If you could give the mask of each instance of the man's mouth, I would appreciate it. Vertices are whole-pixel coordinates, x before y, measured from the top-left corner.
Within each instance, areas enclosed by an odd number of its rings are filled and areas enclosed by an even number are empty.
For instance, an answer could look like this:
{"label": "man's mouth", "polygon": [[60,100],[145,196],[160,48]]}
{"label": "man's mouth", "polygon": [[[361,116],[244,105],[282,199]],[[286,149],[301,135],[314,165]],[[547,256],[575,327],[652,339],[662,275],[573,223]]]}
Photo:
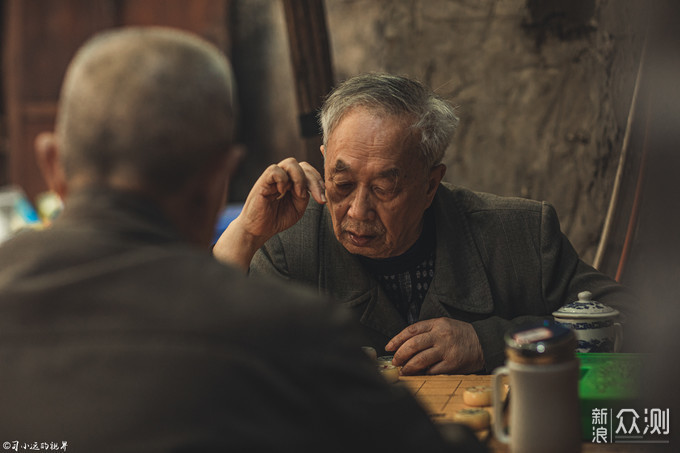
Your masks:
{"label": "man's mouth", "polygon": [[362,247],[366,246],[372,242],[376,235],[365,235],[347,231],[350,240],[353,245],[358,247]]}

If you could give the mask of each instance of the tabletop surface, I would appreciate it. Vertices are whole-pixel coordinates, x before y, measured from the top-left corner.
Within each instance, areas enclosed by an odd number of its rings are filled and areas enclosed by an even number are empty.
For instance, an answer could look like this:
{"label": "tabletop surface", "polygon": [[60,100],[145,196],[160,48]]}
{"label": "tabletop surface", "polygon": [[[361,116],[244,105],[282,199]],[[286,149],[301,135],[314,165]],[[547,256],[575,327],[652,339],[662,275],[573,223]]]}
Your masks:
{"label": "tabletop surface", "polygon": [[[463,393],[467,387],[482,386],[492,386],[492,375],[437,375],[423,376],[399,376],[399,385],[404,385],[411,390],[435,422],[452,422],[455,412],[464,408],[470,408],[463,402]],[[639,445],[609,444],[600,444],[585,441],[582,445],[582,452],[641,452],[646,451],[644,446]],[[495,439],[489,430],[477,431],[478,438],[486,442],[492,452],[509,452],[508,447]],[[491,424],[493,424],[493,408],[489,406],[483,408],[491,414]]]}

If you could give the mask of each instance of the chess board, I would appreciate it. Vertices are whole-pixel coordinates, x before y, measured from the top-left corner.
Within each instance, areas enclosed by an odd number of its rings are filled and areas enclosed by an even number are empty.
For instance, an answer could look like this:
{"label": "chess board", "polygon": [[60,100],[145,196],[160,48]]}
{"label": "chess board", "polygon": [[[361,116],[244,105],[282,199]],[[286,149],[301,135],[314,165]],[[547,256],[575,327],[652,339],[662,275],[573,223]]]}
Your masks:
{"label": "chess board", "polygon": [[[435,422],[453,422],[453,416],[458,409],[471,408],[463,402],[463,394],[466,388],[480,386],[492,386],[492,375],[433,375],[431,376],[400,376],[398,384],[405,386],[412,391],[416,398],[430,415]],[[646,452],[649,447],[642,445],[600,444],[584,441],[582,445],[582,453],[611,452],[624,452],[641,453]],[[486,443],[490,451],[494,453],[502,453],[509,452],[508,446],[497,441],[492,434],[492,429],[476,431],[477,436]],[[491,416],[491,427],[493,424],[493,409],[490,405],[484,408]],[[504,377],[504,391],[507,391],[507,377]]]}
{"label": "chess board", "polygon": [[[463,393],[466,388],[478,386],[491,386],[492,376],[484,375],[436,375],[432,376],[400,376],[400,383],[409,388],[435,421],[452,421],[454,413],[461,409],[470,407],[463,402]],[[492,407],[485,405],[484,409],[493,417]]]}

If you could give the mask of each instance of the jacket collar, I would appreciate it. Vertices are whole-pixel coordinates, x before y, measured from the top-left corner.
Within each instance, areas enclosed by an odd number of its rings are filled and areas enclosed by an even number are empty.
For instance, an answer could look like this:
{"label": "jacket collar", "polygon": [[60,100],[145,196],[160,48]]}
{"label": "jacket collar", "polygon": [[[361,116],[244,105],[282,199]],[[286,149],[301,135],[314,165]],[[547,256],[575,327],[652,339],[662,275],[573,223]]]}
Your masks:
{"label": "jacket collar", "polygon": [[[457,310],[479,314],[492,313],[493,303],[489,284],[480,254],[477,248],[457,190],[441,184],[433,201],[437,238],[435,271],[432,283],[421,308],[420,320],[448,316],[447,307]],[[320,252],[320,287],[338,301],[355,310],[364,307],[360,322],[366,326],[391,337],[407,326],[404,320],[389,300],[377,281],[365,271],[357,256],[349,253],[335,238],[329,211],[324,207],[320,228],[321,237]]]}
{"label": "jacket collar", "polygon": [[82,189],[69,195],[65,202],[65,208],[55,221],[55,225],[66,225],[70,228],[95,228],[103,232],[114,232],[130,238],[136,237],[149,243],[184,242],[179,232],[169,220],[156,203],[140,194],[117,190],[102,186],[94,186]]}

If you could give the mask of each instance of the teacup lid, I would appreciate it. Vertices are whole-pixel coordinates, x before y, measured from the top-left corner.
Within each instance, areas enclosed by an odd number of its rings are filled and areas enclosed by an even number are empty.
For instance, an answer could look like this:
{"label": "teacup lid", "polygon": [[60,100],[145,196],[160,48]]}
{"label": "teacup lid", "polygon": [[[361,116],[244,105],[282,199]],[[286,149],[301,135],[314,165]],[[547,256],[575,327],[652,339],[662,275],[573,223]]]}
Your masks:
{"label": "teacup lid", "polygon": [[592,296],[592,293],[588,291],[583,291],[578,294],[578,300],[565,305],[551,314],[555,317],[568,318],[600,318],[613,317],[619,315],[619,311],[599,302],[591,300]]}

